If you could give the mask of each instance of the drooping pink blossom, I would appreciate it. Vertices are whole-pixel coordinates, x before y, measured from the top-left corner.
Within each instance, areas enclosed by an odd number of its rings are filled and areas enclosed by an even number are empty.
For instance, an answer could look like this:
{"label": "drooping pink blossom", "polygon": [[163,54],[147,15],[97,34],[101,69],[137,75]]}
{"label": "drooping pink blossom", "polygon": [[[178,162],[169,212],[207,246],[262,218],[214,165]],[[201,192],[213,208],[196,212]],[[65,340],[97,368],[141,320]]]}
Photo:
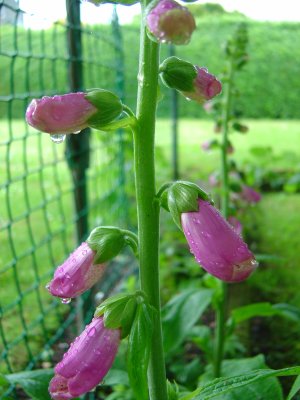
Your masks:
{"label": "drooping pink blossom", "polygon": [[202,141],[201,146],[202,150],[207,151],[209,151],[212,147],[212,141],[210,140],[208,140],[203,142]]}
{"label": "drooping pink blossom", "polygon": [[63,134],[72,133],[76,133],[87,127],[87,120],[99,110],[85,98],[86,93],[80,92],[62,95],[58,95],[51,97],[45,96],[40,99],[33,99],[26,110],[26,119],[29,125],[41,131],[52,134],[59,133]]}
{"label": "drooping pink blossom", "polygon": [[182,6],[173,0],[160,0],[159,2],[155,1],[150,4],[148,13],[146,17],[147,28],[152,36],[154,36],[157,41],[165,43],[172,43],[178,45],[187,44],[190,40],[192,34],[196,27],[194,17],[186,7]]}
{"label": "drooping pink blossom", "polygon": [[202,104],[204,102],[211,99],[220,93],[222,89],[221,83],[214,75],[210,74],[206,68],[201,68],[196,65],[197,75],[194,81],[194,90],[187,92],[183,92],[183,95],[187,98],[198,102]]}
{"label": "drooping pink blossom", "polygon": [[241,195],[242,198],[247,202],[251,204],[254,204],[260,201],[261,199],[261,194],[259,193],[251,187],[249,186],[244,185],[242,188]]}
{"label": "drooping pink blossom", "polygon": [[195,212],[186,212],[181,214],[181,221],[183,230],[191,250],[197,261],[206,271],[220,279],[227,282],[237,282],[246,279],[253,271],[257,267],[257,263],[252,253],[242,239],[221,215],[217,209],[208,202],[198,198],[199,209]]}
{"label": "drooping pink blossom", "polygon": [[104,326],[103,317],[94,318],[90,324],[86,326],[85,330],[77,337],[63,357],[62,361],[57,364],[54,370],[55,374],[49,385],[49,392],[53,400],[60,400],[71,399],[82,395],[88,392],[98,385],[103,379],[111,367],[117,353],[120,340],[120,329],[108,329]]}
{"label": "drooping pink blossom", "polygon": [[233,216],[229,216],[228,219],[228,221],[230,224],[239,235],[241,235],[242,231],[242,225],[240,221],[235,217]]}
{"label": "drooping pink blossom", "polygon": [[105,270],[105,264],[94,264],[95,253],[86,242],[83,242],[67,259],[62,265],[57,268],[51,281],[47,286],[47,288],[52,295],[58,297],[67,299],[77,297],[92,287],[102,276]]}

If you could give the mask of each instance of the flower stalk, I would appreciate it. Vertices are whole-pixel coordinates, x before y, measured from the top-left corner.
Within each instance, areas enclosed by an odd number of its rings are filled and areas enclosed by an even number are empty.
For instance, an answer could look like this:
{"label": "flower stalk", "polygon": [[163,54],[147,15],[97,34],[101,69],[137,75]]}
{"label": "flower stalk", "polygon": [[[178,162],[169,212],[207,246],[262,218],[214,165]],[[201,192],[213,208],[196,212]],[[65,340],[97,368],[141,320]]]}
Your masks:
{"label": "flower stalk", "polygon": [[[228,147],[228,133],[229,129],[228,124],[230,116],[231,104],[231,97],[233,78],[233,71],[232,64],[229,62],[228,81],[223,84],[224,100],[223,118],[222,135],[221,158],[221,176],[222,182],[221,205],[221,211],[225,219],[227,220],[229,213],[229,202],[228,155],[227,149]],[[221,368],[224,355],[225,330],[228,284],[222,281],[222,289],[221,296],[219,300],[216,312],[216,326],[215,337],[214,360],[214,377],[221,377]]]}
{"label": "flower stalk", "polygon": [[[155,142],[155,116],[157,100],[158,71],[159,67],[159,45],[148,38],[142,17],[141,28],[140,52],[138,80],[137,125],[134,131],[134,144],[135,178],[138,221],[139,252],[140,270],[140,282],[141,288],[147,295],[150,303],[156,311],[154,318],[152,341],[148,374],[149,395],[151,400],[166,400],[167,394],[164,357],[162,341],[162,333],[160,311],[159,271],[158,266],[159,234],[159,204],[156,199],[154,150]],[[147,5],[147,1],[143,5],[143,11]]]}

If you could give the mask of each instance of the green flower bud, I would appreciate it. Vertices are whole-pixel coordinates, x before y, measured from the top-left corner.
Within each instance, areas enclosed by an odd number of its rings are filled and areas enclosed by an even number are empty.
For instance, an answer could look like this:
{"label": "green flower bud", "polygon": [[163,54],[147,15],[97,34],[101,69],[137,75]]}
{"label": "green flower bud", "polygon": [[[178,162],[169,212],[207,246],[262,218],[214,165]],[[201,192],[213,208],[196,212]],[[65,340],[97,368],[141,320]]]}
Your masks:
{"label": "green flower bud", "polygon": [[176,57],[168,57],[160,66],[160,76],[163,82],[167,87],[186,92],[192,91],[194,87],[194,81],[197,75],[197,71],[194,65],[186,61],[180,59]]}

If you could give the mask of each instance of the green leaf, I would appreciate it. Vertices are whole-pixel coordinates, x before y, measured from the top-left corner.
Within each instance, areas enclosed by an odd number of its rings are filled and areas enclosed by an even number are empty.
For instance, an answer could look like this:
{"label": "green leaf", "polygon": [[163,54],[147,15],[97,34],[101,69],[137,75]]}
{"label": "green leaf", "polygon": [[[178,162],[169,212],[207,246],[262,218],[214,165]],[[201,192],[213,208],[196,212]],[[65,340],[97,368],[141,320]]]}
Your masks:
{"label": "green leaf", "polygon": [[300,390],[300,375],[299,375],[294,382],[294,383],[290,391],[286,400],[291,400]]}
{"label": "green leaf", "polygon": [[237,308],[232,311],[232,320],[236,324],[254,317],[261,316],[261,317],[280,316],[291,319],[295,321],[300,321],[300,311],[297,307],[282,303],[278,304],[273,304],[266,302],[260,302],[262,303],[257,303]]}
{"label": "green leaf", "polygon": [[[207,400],[225,394],[230,393],[234,390],[259,381],[264,380],[271,377],[281,376],[285,376],[300,375],[300,366],[295,366],[297,367],[293,367],[276,370],[268,369],[261,369],[257,370],[247,373],[229,378],[218,378],[204,385],[195,391],[190,395],[184,397],[182,400]],[[263,400],[270,400],[270,397],[266,398]]]}
{"label": "green leaf", "polygon": [[13,397],[6,395],[4,397],[4,395],[10,387],[11,385],[10,383],[4,375],[0,374],[0,398],[4,400],[12,400],[13,398]]}
{"label": "green leaf", "polygon": [[[262,381],[253,383],[249,386],[238,388],[231,392],[226,394],[223,394],[217,397],[218,400],[251,400],[255,399],[266,400],[272,399],[273,400],[283,400],[281,387],[278,381],[275,377],[271,377]],[[229,378],[256,370],[261,369],[266,369],[268,368],[265,362],[263,355],[257,355],[257,356],[248,358],[228,360],[223,361],[222,366],[222,377]],[[205,384],[214,380],[215,379],[212,366],[211,364],[206,368],[206,372],[201,376],[201,383]]]}
{"label": "green leaf", "polygon": [[12,384],[17,384],[22,387],[23,390],[29,395],[32,400],[50,400],[50,396],[48,392],[48,388],[50,380],[53,376],[53,369],[40,369],[39,370],[29,371],[25,371],[18,373],[7,375],[5,376],[8,381]]}
{"label": "green leaf", "polygon": [[200,317],[211,302],[213,291],[208,289],[188,289],[171,299],[162,309],[162,319],[164,343],[165,352],[170,354],[176,351],[181,344],[186,338],[190,332],[191,328],[197,323]]}
{"label": "green leaf", "polygon": [[153,328],[152,329],[153,323],[152,312],[149,306],[144,303],[139,303],[137,306],[137,310],[134,322],[133,323],[129,337],[127,358],[128,372],[131,387],[135,394],[137,400],[149,400],[147,378],[147,372],[150,354],[151,343]]}
{"label": "green leaf", "polygon": [[101,384],[109,386],[122,385],[129,386],[129,384],[128,375],[126,371],[119,369],[112,368],[112,370],[111,368]]}

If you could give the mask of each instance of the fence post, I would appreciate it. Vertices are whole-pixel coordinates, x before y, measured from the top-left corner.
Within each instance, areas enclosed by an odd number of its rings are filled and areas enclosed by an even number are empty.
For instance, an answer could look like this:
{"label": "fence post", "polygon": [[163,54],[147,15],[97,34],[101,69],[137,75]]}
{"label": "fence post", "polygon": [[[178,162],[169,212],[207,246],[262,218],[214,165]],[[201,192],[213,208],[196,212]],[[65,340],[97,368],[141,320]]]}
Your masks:
{"label": "fence post", "polygon": [[[85,240],[88,234],[88,205],[87,188],[86,171],[89,166],[89,154],[90,150],[89,145],[90,133],[90,129],[86,129],[78,135],[67,135],[66,148],[66,159],[72,175],[74,188],[74,197],[76,216],[76,232],[78,244]],[[68,69],[69,87],[72,92],[82,91],[83,87],[82,54],[80,7],[80,0],[66,0],[67,20],[67,38],[69,61]],[[77,331],[80,332],[84,325],[84,320],[91,308],[92,304],[91,295],[86,295],[83,300],[81,296],[76,301],[76,311]]]}
{"label": "fence post", "polygon": [[[171,119],[172,153],[172,170],[173,180],[179,180],[179,171],[178,148],[178,94],[176,90],[172,89],[171,92]],[[175,56],[175,47],[171,44],[169,47],[169,56]]]}
{"label": "fence post", "polygon": [[[67,135],[66,150],[66,156],[68,164],[72,174],[74,186],[74,195],[76,214],[76,229],[78,244],[87,238],[88,230],[88,202],[87,193],[86,170],[89,166],[89,138],[90,134],[89,129],[85,129],[80,135]],[[68,73],[70,90],[73,92],[81,91],[83,87],[82,56],[81,28],[80,19],[80,0],[66,0],[67,18],[67,38],[69,57],[69,64]]]}
{"label": "fence post", "polygon": [[[123,41],[122,32],[120,28],[117,10],[117,6],[114,6],[112,17],[112,35],[114,40],[115,48],[116,74],[116,92],[123,102],[125,101],[125,69],[124,60]],[[128,225],[130,225],[129,217],[128,202],[125,185],[126,181],[125,164],[125,148],[126,144],[124,138],[124,130],[121,129],[117,131],[119,146],[119,152],[118,156],[119,164],[119,178],[118,176],[120,191],[119,195],[120,199],[120,203],[123,206],[120,209],[122,221]]]}

